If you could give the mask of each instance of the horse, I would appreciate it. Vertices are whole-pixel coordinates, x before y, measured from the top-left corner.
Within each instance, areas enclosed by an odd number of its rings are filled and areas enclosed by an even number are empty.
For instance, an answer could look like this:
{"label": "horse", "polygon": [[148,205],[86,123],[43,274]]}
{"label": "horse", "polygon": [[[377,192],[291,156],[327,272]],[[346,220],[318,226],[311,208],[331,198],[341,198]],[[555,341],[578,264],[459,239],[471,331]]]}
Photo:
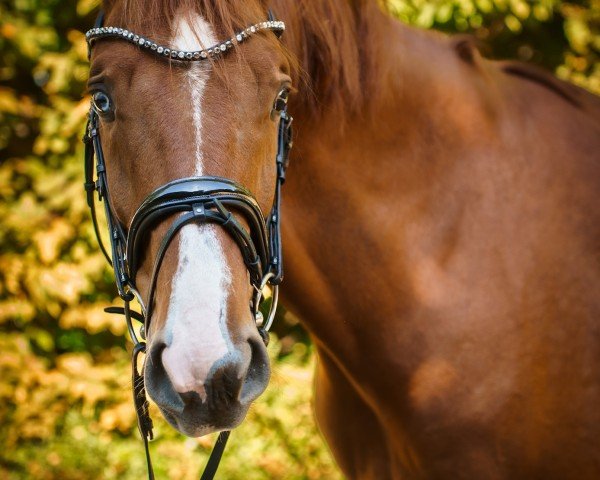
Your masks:
{"label": "horse", "polygon": [[[98,111],[111,203],[118,223],[129,226],[144,198],[168,182],[207,175],[230,179],[248,188],[263,212],[271,207],[276,186],[277,125],[272,106],[288,98],[296,129],[281,211],[286,267],[282,301],[306,326],[317,349],[314,407],[318,424],[344,476],[354,479],[588,479],[600,477],[600,272],[598,267],[600,151],[600,99],[527,64],[484,60],[469,40],[415,29],[392,19],[380,2],[364,0],[160,0],[146,4],[132,0],[104,0],[105,24],[135,32],[140,46],[109,38],[93,45],[89,89]],[[250,270],[237,241],[220,225],[190,222],[175,233],[154,275],[153,262],[178,212],[160,220],[145,237],[135,279],[143,301],[152,281],[156,281],[144,369],[147,392],[170,423],[185,435],[196,436],[236,427],[269,381],[268,357],[250,307],[254,293]],[[177,55],[208,48],[227,38],[222,54],[204,62],[178,62]],[[266,20],[269,8],[287,27],[280,39],[270,27],[245,39],[248,26]],[[158,58],[155,45],[168,45],[176,55]],[[232,211],[241,227],[250,228],[248,220]]]}

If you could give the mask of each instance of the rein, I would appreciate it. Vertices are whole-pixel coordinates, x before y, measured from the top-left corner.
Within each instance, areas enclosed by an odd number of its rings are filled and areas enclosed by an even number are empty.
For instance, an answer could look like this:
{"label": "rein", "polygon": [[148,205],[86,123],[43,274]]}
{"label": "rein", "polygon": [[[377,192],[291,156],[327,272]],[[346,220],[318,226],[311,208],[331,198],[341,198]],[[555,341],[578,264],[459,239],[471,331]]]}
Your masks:
{"label": "rein", "polygon": [[[130,337],[134,345],[132,356],[133,399],[138,421],[138,427],[144,443],[149,479],[155,479],[149,449],[149,441],[153,439],[153,425],[149,413],[149,404],[146,394],[143,372],[138,369],[138,356],[146,351],[146,335],[149,330],[157,280],[165,253],[177,233],[186,225],[212,223],[220,226],[234,239],[240,250],[255,292],[250,307],[263,341],[267,345],[269,340],[268,331],[274,319],[278,300],[278,287],[283,277],[280,219],[281,187],[284,183],[292,141],[292,117],[287,114],[287,95],[282,92],[274,104],[271,116],[279,115],[276,163],[276,181],[273,204],[269,214],[266,218],[252,193],[243,186],[228,178],[209,176],[200,176],[177,179],[160,187],[146,197],[135,213],[128,229],[120,223],[111,204],[104,156],[100,136],[100,118],[93,100],[84,137],[85,190],[94,228],[101,250],[113,269],[118,293],[123,302],[123,307],[108,307],[105,312],[124,315]],[[104,15],[100,12],[94,28],[86,33],[89,58],[94,43],[104,38],[117,38],[133,43],[153,54],[178,62],[199,61],[219,56],[261,30],[270,30],[279,36],[285,29],[284,22],[276,21],[270,11],[268,21],[255,24],[238,33],[233,37],[208,49],[191,52],[172,50],[122,28],[102,26]],[[154,261],[146,304],[139,292],[135,281],[140,258],[143,253],[147,236],[156,225],[173,214],[178,214],[163,238]],[[223,430],[219,435],[200,480],[209,480],[214,478],[230,433]],[[110,255],[101,238],[96,209],[95,192],[104,206],[110,241]],[[266,322],[259,308],[264,300],[262,292],[266,286],[271,286],[273,298]],[[135,299],[140,304],[141,314],[131,309],[131,302]],[[248,231],[235,216],[242,216],[249,226]],[[141,324],[139,337],[133,325],[134,320]]]}

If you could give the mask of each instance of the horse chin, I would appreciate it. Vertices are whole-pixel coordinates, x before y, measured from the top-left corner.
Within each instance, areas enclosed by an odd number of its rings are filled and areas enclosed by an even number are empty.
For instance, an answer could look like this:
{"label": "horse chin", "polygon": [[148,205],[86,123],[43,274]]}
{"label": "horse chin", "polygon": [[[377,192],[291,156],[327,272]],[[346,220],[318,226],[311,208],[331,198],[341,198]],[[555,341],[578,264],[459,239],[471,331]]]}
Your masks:
{"label": "horse chin", "polygon": [[234,429],[242,423],[246,415],[250,405],[238,403],[228,406],[226,410],[216,412],[207,409],[205,404],[196,404],[193,402],[185,406],[182,411],[174,412],[159,406],[159,410],[170,425],[183,435],[190,437],[201,437],[215,432]]}

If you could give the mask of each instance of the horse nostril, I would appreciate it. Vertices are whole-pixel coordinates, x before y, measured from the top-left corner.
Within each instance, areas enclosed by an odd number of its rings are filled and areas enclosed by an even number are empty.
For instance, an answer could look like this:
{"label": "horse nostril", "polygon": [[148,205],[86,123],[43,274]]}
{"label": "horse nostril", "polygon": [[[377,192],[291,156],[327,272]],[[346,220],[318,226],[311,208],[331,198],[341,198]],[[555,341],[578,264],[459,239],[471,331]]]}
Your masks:
{"label": "horse nostril", "polygon": [[249,365],[247,369],[240,394],[240,400],[244,403],[249,403],[259,396],[266,389],[270,375],[270,368],[267,350],[265,344],[260,336],[253,337],[248,340],[251,351],[251,356]]}
{"label": "horse nostril", "polygon": [[205,385],[206,389],[208,405],[213,408],[227,407],[232,402],[247,404],[251,402],[263,392],[268,382],[270,371],[267,351],[261,338],[257,335],[248,339],[249,350],[243,347],[245,354],[235,355],[230,354],[214,365]]}
{"label": "horse nostril", "polygon": [[207,401],[210,407],[215,408],[227,406],[230,402],[238,401],[244,378],[242,363],[231,358],[227,358],[220,362],[213,370],[206,382]]}
{"label": "horse nostril", "polygon": [[162,342],[156,342],[150,346],[145,367],[144,378],[146,389],[150,396],[156,403],[169,410],[175,413],[181,413],[185,406],[185,404],[179,393],[175,390],[164,367],[162,360],[162,355],[167,345]]}

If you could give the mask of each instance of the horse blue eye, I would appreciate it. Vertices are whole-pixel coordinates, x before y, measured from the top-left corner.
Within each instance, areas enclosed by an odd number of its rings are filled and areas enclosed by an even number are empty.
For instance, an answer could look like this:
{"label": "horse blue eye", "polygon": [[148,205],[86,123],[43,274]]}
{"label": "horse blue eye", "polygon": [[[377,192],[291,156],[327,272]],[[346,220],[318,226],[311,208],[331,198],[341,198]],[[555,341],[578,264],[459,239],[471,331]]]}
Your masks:
{"label": "horse blue eye", "polygon": [[94,108],[99,114],[107,114],[111,112],[112,108],[111,100],[106,93],[100,91],[93,93],[92,100]]}

